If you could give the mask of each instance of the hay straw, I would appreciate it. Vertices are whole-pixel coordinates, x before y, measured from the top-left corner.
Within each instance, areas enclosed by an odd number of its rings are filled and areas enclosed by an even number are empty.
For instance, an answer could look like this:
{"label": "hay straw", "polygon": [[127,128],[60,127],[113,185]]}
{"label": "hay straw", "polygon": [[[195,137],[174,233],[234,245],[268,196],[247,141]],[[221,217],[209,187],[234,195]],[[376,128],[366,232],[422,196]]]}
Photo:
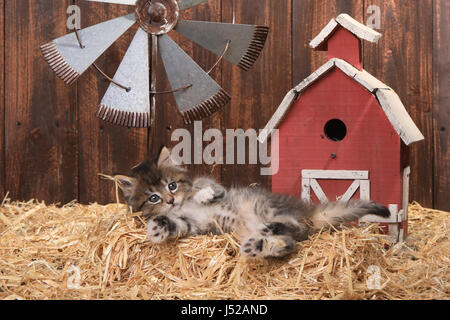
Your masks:
{"label": "hay straw", "polygon": [[213,236],[197,236],[160,245],[153,245],[145,241],[145,226],[137,219],[133,218],[128,207],[120,204],[83,206],[74,202],[62,207],[32,201],[21,203],[5,200],[0,208],[0,299],[450,299],[449,284],[450,244],[448,226],[450,221],[448,212],[426,209],[415,203],[410,206],[410,237],[407,242],[388,247],[386,237],[379,234],[376,225],[370,225],[357,228],[349,227],[337,232],[324,231],[299,244],[297,253],[284,260],[248,261],[240,256],[238,241],[233,235]]}

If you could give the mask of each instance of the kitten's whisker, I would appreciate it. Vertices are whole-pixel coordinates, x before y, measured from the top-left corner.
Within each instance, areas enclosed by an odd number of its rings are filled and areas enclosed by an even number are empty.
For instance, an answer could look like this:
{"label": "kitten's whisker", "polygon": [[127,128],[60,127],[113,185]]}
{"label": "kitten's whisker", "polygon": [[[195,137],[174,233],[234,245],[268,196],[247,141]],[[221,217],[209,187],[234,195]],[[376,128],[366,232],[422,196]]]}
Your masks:
{"label": "kitten's whisker", "polygon": [[99,176],[104,179],[107,180],[116,181],[118,180],[114,178],[114,177],[100,173],[98,173],[98,177]]}
{"label": "kitten's whisker", "polygon": [[119,180],[114,177],[107,175],[99,173],[98,175],[102,178],[106,180],[114,181],[115,185],[115,191],[116,199],[116,203],[118,204],[122,203],[120,202],[119,191]]}

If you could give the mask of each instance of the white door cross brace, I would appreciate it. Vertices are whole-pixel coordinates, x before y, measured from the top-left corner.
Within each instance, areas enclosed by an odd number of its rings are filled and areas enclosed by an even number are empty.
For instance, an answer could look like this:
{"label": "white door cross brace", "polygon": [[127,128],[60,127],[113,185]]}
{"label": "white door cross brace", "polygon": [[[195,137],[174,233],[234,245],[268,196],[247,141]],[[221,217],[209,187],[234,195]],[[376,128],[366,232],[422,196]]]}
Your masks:
{"label": "white door cross brace", "polygon": [[322,204],[329,202],[329,200],[320,186],[317,180],[325,179],[344,180],[354,180],[354,181],[338,201],[348,202],[351,199],[358,189],[360,189],[360,198],[363,200],[370,200],[370,188],[369,171],[336,170],[302,170],[302,199],[307,202],[311,202],[311,188]]}
{"label": "white door cross brace", "polygon": [[[329,202],[329,200],[323,191],[317,180],[323,180],[327,179],[332,180],[355,180],[348,189],[337,201],[348,202],[353,196],[359,188],[360,190],[360,199],[370,201],[370,188],[369,171],[340,170],[302,170],[302,194],[301,198],[306,202],[311,202],[311,188],[322,204]],[[380,217],[375,215],[368,215],[359,220],[361,222],[369,222],[398,223],[403,221],[403,210],[398,211],[398,204],[392,204],[388,206],[392,216],[389,218]]]}

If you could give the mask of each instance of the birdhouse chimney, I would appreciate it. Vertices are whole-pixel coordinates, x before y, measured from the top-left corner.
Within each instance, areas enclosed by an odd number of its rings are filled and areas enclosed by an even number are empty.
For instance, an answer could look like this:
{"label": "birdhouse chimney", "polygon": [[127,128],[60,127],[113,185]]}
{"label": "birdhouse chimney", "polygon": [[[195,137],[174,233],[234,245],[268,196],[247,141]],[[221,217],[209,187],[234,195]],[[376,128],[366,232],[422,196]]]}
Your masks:
{"label": "birdhouse chimney", "polygon": [[347,14],[341,14],[336,19],[332,19],[324,29],[310,42],[310,46],[314,49],[320,51],[328,51],[328,59],[339,58],[353,65],[357,69],[362,70],[362,46],[361,39],[377,43],[382,34],[360,23]]}
{"label": "birdhouse chimney", "polygon": [[350,32],[344,28],[338,27],[337,29],[331,36],[327,41],[328,55],[328,59],[338,58],[344,60],[352,65],[359,70],[362,70],[363,67],[362,62],[362,44],[360,39]]}

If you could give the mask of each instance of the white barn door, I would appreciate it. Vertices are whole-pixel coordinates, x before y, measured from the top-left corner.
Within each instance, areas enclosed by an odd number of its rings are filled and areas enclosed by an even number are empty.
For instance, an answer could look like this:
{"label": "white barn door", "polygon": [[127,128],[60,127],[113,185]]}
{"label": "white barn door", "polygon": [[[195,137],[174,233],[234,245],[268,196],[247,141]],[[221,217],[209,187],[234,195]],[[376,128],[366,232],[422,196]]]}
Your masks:
{"label": "white barn door", "polygon": [[[339,201],[347,202],[351,199],[358,189],[360,189],[360,198],[363,200],[370,200],[370,188],[369,171],[337,170],[302,170],[302,200],[309,202],[311,201],[311,189],[322,204],[330,201],[325,194],[319,184],[317,180],[353,180],[353,182],[348,189],[338,200]],[[334,199],[330,200],[334,202]]]}
{"label": "white barn door", "polygon": [[[315,194],[322,204],[326,203],[330,201],[319,184],[317,180],[354,180],[347,190],[337,201],[347,202],[351,199],[358,189],[360,190],[360,199],[371,201],[369,171],[339,170],[302,170],[302,189],[301,198],[306,202],[311,202],[311,190]],[[368,215],[359,220],[359,222],[366,222],[389,223],[389,232],[393,242],[403,241],[403,232],[399,232],[398,224],[406,220],[406,210],[399,210],[398,204],[390,204],[389,209],[391,213],[391,217],[385,218],[374,215]],[[403,183],[404,193],[408,191],[409,177],[409,168],[405,168]],[[404,194],[403,202],[407,205],[409,196]],[[335,202],[335,199],[330,200]]]}

